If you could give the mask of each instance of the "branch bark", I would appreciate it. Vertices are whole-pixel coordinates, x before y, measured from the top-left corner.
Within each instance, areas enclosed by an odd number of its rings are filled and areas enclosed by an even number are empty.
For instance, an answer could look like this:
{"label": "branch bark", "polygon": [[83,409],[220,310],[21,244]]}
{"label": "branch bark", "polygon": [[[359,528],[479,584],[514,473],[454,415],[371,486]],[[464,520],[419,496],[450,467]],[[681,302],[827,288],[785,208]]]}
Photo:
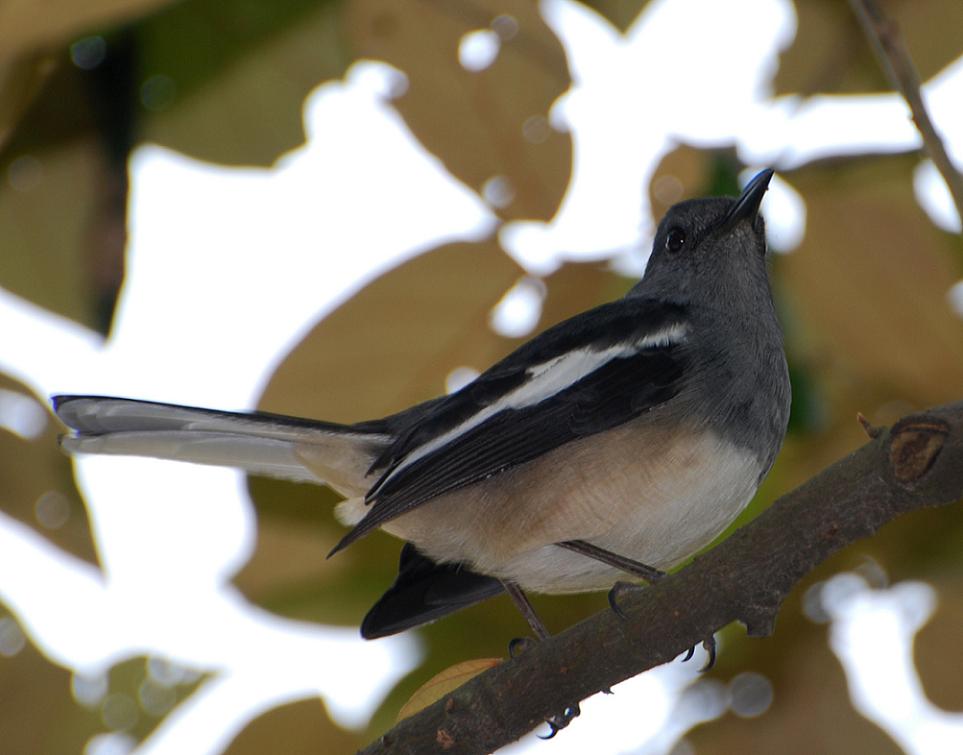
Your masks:
{"label": "branch bark", "polygon": [[742,621],[751,637],[771,634],[779,607],[799,580],[835,551],[872,534],[890,520],[910,511],[953,503],[963,497],[963,406],[962,402],[905,417],[877,434],[867,444],[775,502],[766,512],[689,566],[639,593],[624,597],[625,620],[606,610],[543,642],[535,643],[520,656],[485,672],[417,714],[404,720],[364,750],[364,755],[487,753],[514,741],[571,704],[672,659],[732,621]]}
{"label": "branch bark", "polygon": [[875,0],[849,0],[851,5],[877,55],[881,66],[895,89],[901,93],[910,108],[913,120],[922,138],[924,148],[943,177],[949,189],[959,217],[963,220],[963,177],[953,164],[946,150],[944,142],[933,124],[923,100],[919,75],[905,46],[896,23],[886,16]]}

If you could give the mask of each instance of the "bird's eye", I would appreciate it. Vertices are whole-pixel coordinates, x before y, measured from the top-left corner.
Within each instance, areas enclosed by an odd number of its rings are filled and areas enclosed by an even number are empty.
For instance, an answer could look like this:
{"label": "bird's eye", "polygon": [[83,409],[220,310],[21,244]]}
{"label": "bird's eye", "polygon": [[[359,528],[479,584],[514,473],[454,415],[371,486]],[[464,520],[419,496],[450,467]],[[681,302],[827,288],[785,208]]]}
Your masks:
{"label": "bird's eye", "polygon": [[680,227],[673,227],[668,232],[666,236],[665,245],[666,249],[671,252],[677,252],[681,250],[685,244],[686,238],[685,232]]}

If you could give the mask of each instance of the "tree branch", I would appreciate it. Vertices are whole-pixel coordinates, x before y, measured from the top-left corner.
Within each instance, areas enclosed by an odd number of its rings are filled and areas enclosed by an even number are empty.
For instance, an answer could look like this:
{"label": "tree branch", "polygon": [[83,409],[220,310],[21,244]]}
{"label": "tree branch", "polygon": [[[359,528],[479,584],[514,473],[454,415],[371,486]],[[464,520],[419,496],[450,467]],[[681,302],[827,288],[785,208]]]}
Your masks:
{"label": "tree branch", "polygon": [[881,65],[894,88],[901,93],[910,108],[913,120],[922,138],[925,149],[945,180],[955,204],[958,215],[963,221],[963,178],[950,159],[942,139],[931,120],[922,97],[919,76],[901,37],[897,24],[885,15],[875,0],[850,0],[850,4],[860,21],[864,31],[873,46]]}
{"label": "tree branch", "polygon": [[903,418],[891,428],[883,429],[867,444],[775,502],[766,512],[690,565],[640,593],[627,595],[621,604],[626,614],[624,621],[606,609],[558,635],[530,646],[522,655],[485,672],[417,714],[401,722],[362,752],[366,754],[490,753],[515,740],[571,704],[672,659],[732,621],[742,621],[751,637],[771,634],[780,605],[798,581],[834,552],[870,534],[905,512],[952,503],[963,497],[963,406],[963,402]]}

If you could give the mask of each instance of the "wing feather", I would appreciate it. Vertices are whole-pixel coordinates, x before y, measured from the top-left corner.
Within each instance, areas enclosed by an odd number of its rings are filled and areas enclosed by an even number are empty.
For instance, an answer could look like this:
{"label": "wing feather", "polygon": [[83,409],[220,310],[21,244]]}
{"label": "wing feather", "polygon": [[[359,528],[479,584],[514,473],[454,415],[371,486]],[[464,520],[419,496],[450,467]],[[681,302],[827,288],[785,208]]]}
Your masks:
{"label": "wing feather", "polygon": [[[558,356],[556,342],[542,346],[541,353],[518,358],[517,352],[483,375],[461,395],[454,394],[439,404],[420,426],[404,437],[385,455],[392,459],[378,483],[369,492],[370,511],[334,549],[332,554],[384,523],[436,497],[477,482],[534,459],[569,442],[615,427],[674,397],[682,387],[687,352],[681,340],[656,341],[638,350],[629,349],[537,403],[496,411],[477,424],[470,424],[471,415],[498,405],[498,401],[521,384],[532,364],[544,364]],[[623,341],[633,338],[637,341],[674,323],[685,325],[682,310],[632,301],[631,306],[595,319],[596,334],[618,332]],[[465,428],[428,452],[418,455],[435,438],[458,429],[460,422]],[[635,332],[625,332],[626,308],[634,320]],[[584,328],[581,337],[594,345],[605,339],[592,339]],[[500,382],[501,393],[489,390],[495,379]],[[426,433],[425,426],[433,426],[434,434]],[[539,347],[538,339],[526,345]],[[570,342],[566,348],[579,348]]]}

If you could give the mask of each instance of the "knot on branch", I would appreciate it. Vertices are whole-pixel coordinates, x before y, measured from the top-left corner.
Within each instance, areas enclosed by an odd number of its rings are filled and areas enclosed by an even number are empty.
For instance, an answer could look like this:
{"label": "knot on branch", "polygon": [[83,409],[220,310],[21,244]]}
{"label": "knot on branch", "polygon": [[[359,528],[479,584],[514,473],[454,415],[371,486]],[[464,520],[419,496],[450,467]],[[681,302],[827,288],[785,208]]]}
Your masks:
{"label": "knot on branch", "polygon": [[940,418],[924,415],[918,415],[901,419],[892,427],[889,444],[889,459],[895,480],[902,484],[909,484],[917,481],[931,468],[939,455],[950,430],[949,424]]}
{"label": "knot on branch", "polygon": [[450,750],[456,743],[454,738],[445,728],[439,728],[436,732],[435,740],[442,750]]}
{"label": "knot on branch", "polygon": [[784,594],[770,586],[747,599],[738,619],[745,625],[748,635],[752,637],[765,637],[773,634],[776,618],[783,600]]}

